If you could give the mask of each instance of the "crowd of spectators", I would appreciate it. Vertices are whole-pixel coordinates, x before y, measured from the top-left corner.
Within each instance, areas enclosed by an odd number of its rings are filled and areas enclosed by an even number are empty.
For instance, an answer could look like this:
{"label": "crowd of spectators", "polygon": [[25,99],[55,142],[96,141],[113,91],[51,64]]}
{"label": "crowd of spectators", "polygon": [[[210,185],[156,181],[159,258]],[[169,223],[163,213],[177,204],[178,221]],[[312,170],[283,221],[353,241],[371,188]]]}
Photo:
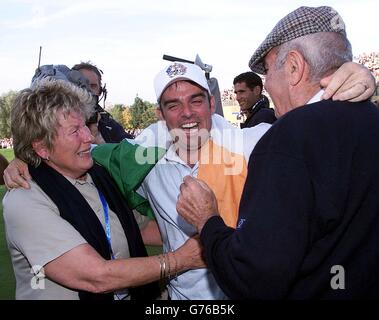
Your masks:
{"label": "crowd of spectators", "polygon": [[221,99],[223,104],[235,104],[236,102],[236,97],[234,91],[234,89],[224,89],[221,93]]}
{"label": "crowd of spectators", "polygon": [[1,149],[13,148],[13,139],[11,138],[1,138],[0,141],[0,145]]}
{"label": "crowd of spectators", "polygon": [[372,72],[375,77],[377,82],[379,81],[379,52],[372,52],[370,53],[363,53],[355,57],[354,56],[354,61],[364,65]]}

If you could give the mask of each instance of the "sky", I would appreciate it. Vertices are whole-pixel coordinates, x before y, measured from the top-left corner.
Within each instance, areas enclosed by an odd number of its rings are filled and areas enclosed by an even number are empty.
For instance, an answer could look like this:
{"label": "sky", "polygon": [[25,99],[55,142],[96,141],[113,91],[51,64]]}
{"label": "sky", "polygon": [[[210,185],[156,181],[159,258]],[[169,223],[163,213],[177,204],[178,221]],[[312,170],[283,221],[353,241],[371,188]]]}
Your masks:
{"label": "sky", "polygon": [[279,20],[290,12],[303,5],[310,6],[328,5],[338,11],[345,23],[348,37],[352,44],[354,55],[366,52],[379,51],[378,22],[379,0],[337,0],[321,1],[273,0],[193,0],[187,1],[173,0],[140,0],[136,1],[122,0],[0,0],[0,95],[11,90],[18,90],[28,87],[38,63],[39,47],[42,46],[41,64],[65,64],[70,67],[81,61],[91,61],[104,71],[103,78],[108,90],[107,104],[121,103],[131,105],[137,95],[144,100],[155,102],[153,80],[156,74],[169,63],[161,58],[165,54],[191,60],[198,54],[203,62],[214,66],[210,75],[217,78],[221,89],[232,88],[233,77],[248,70],[248,61],[255,50]]}

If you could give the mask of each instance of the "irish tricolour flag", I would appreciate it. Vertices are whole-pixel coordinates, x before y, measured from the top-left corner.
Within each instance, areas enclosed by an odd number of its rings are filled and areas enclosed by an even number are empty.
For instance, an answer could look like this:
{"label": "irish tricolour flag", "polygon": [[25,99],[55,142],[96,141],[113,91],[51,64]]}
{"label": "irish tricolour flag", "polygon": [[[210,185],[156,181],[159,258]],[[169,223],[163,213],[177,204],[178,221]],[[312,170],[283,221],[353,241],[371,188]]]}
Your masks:
{"label": "irish tricolour flag", "polygon": [[[247,165],[251,151],[264,133],[269,129],[270,125],[266,124],[261,124],[253,128],[240,129],[234,127],[223,118],[218,115],[212,115],[212,127],[209,138],[203,145],[200,152],[199,161],[198,179],[205,181],[214,192],[218,201],[218,205],[221,216],[227,225],[235,227],[237,219],[239,204],[244,184],[247,174]],[[147,200],[139,195],[136,191],[146,176],[166,152],[173,142],[164,121],[159,121],[147,128],[133,140],[125,140],[118,144],[108,144],[96,146],[92,153],[95,160],[109,171],[127,200],[129,206],[141,213],[152,217],[153,213]]]}

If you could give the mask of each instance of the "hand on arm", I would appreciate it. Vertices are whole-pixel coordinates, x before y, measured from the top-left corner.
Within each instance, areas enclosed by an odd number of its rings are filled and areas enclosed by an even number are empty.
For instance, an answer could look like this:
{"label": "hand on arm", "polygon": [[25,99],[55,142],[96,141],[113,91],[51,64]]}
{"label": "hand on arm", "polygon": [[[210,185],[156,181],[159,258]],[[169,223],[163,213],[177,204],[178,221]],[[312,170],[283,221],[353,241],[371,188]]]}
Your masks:
{"label": "hand on arm", "polygon": [[115,291],[120,289],[142,285],[159,279],[160,275],[160,267],[158,257],[149,257],[111,260],[104,260],[89,244],[82,244],[65,253],[54,260],[45,265],[44,270],[47,277],[60,284],[70,288],[82,290],[95,293],[101,293]]}
{"label": "hand on arm", "polygon": [[195,227],[199,233],[200,233],[205,223],[211,216],[218,215],[218,207],[216,198],[212,190],[202,181],[189,176],[184,178],[183,183],[180,187],[180,193],[176,207],[177,211],[184,219]]}
{"label": "hand on arm", "polygon": [[[160,259],[156,256],[111,260],[104,260],[89,244],[82,244],[65,253],[44,266],[45,275],[52,280],[67,287],[97,293],[110,292],[125,288],[139,286],[160,279],[161,275],[161,266]],[[192,269],[205,267],[205,263],[202,257],[202,249],[198,239],[189,238],[186,243],[175,251],[164,254],[164,258],[166,262],[166,276],[172,275]]]}
{"label": "hand on arm", "polygon": [[322,79],[320,83],[322,87],[326,87],[325,92],[322,98],[327,99],[331,98],[334,100],[349,101],[354,102],[366,100],[372,96],[375,90],[375,80],[370,71],[365,66],[352,62],[347,62],[340,67],[336,72],[329,76]]}
{"label": "hand on arm", "polygon": [[21,160],[16,158],[12,160],[4,172],[4,181],[8,189],[16,188],[20,188],[21,187],[26,189],[30,189],[30,184],[27,182],[31,180],[31,177],[29,173],[27,164]]}
{"label": "hand on arm", "polygon": [[185,270],[202,268],[207,267],[203,255],[203,249],[200,242],[199,236],[194,237],[190,238],[180,247],[176,250],[171,253],[176,261],[177,263],[177,272],[185,271]]}

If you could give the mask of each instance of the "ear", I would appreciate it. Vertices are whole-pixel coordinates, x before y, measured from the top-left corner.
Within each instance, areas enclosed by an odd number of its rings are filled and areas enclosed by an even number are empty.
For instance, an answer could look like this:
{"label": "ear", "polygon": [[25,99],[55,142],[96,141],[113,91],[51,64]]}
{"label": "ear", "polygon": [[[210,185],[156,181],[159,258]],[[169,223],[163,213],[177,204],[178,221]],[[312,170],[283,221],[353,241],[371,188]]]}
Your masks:
{"label": "ear", "polygon": [[214,96],[211,96],[210,99],[210,106],[211,114],[214,114],[216,110],[216,105]]}
{"label": "ear", "polygon": [[32,142],[32,147],[34,151],[35,151],[37,155],[43,159],[49,159],[50,153],[50,152],[43,141],[41,140],[36,141]]}
{"label": "ear", "polygon": [[158,120],[162,120],[163,121],[165,120],[164,117],[163,113],[160,107],[161,106],[157,106],[157,108],[155,110],[156,118],[157,116]]}
{"label": "ear", "polygon": [[286,61],[286,70],[290,85],[295,86],[306,76],[305,74],[306,66],[306,62],[303,56],[299,51],[295,50],[292,50],[288,53]]}
{"label": "ear", "polygon": [[253,90],[254,95],[257,96],[261,95],[262,91],[262,88],[259,86],[255,86]]}

